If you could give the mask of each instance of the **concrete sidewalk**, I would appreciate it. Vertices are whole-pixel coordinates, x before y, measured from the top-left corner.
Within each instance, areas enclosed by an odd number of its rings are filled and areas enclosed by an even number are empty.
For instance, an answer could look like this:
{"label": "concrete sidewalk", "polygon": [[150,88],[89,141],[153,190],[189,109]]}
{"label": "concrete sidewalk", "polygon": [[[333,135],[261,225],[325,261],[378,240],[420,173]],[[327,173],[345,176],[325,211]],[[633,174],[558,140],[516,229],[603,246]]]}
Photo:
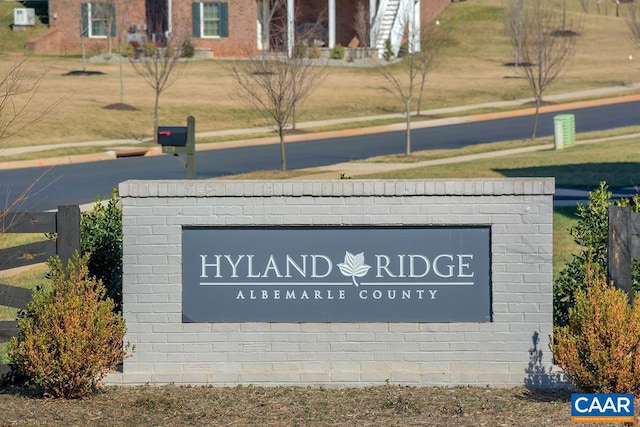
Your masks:
{"label": "concrete sidewalk", "polygon": [[[477,159],[494,157],[553,148],[553,144],[535,146],[412,163],[389,163],[349,162],[309,169],[304,179],[338,179],[341,175],[354,176],[440,164],[465,162]],[[43,152],[49,150],[72,147],[101,146],[106,147],[104,152],[92,154],[49,158],[45,157],[29,160],[9,162],[0,160],[0,169],[35,167],[46,167],[65,164],[115,159],[119,155],[109,148],[123,146],[133,147],[135,152],[135,145],[149,140],[124,139],[66,143],[0,149],[0,158],[19,154]],[[412,129],[440,126],[450,124],[489,120],[510,117],[529,115],[535,111],[530,105],[533,99],[521,99],[510,101],[504,101],[428,110],[422,113],[428,116],[449,115],[477,110],[511,108],[509,111],[455,116],[441,119],[422,120],[412,122]],[[541,107],[540,112],[544,113],[640,100],[640,94],[636,93],[640,87],[640,83],[633,84],[546,96],[544,100],[559,104]],[[397,124],[336,131],[320,132],[287,136],[287,143],[314,139],[355,135],[371,134],[405,129],[405,122]],[[343,124],[388,119],[404,119],[404,114],[387,114],[383,115],[304,122],[297,125],[299,129],[319,128]],[[198,143],[196,147],[197,151],[221,149],[244,146],[273,144],[279,142],[276,136],[263,138],[213,143]],[[264,133],[269,133],[274,130],[268,126],[259,128],[237,129],[197,133],[197,138],[234,136]],[[140,147],[137,154],[154,155],[162,155],[160,146],[147,149]],[[578,143],[594,143],[600,140],[578,141]],[[626,135],[619,138],[628,138],[633,136]]]}

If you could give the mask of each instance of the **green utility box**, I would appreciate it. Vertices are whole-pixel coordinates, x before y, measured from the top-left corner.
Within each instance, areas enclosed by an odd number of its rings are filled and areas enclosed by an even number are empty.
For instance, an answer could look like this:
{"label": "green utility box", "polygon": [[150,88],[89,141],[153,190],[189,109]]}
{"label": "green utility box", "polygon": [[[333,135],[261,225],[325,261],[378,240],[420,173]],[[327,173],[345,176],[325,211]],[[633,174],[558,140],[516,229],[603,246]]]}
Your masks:
{"label": "green utility box", "polygon": [[575,114],[562,114],[554,116],[554,141],[555,149],[561,149],[575,145]]}

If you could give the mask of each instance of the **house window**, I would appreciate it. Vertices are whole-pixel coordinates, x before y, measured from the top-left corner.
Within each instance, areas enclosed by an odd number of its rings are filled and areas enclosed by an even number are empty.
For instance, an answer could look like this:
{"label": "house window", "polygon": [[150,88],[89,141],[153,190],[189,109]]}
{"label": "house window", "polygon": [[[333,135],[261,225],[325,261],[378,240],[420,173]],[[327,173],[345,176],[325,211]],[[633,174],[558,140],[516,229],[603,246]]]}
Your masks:
{"label": "house window", "polygon": [[[81,4],[82,37],[97,38],[105,38],[109,35],[115,37],[115,4],[107,2],[90,2]],[[110,27],[110,31],[106,30]]]}
{"label": "house window", "polygon": [[194,37],[211,38],[228,37],[228,3],[224,2],[201,2],[192,4],[193,22],[193,33]]}

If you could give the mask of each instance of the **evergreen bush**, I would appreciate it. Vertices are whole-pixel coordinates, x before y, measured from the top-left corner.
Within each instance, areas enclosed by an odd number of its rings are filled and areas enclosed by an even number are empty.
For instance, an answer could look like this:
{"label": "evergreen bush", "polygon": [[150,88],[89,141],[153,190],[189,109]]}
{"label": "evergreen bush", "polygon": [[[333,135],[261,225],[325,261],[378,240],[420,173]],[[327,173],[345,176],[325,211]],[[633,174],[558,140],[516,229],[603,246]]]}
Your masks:
{"label": "evergreen bush", "polygon": [[150,42],[146,42],[143,46],[143,50],[145,58],[146,57],[153,57],[157,54],[157,49],[156,45]]}
{"label": "evergreen bush", "polygon": [[190,40],[185,40],[182,45],[181,48],[181,57],[188,58],[193,58],[195,55],[195,48],[191,42]]}
{"label": "evergreen bush", "polygon": [[389,61],[394,57],[392,44],[390,39],[386,39],[388,40],[385,40],[384,48],[383,57],[386,61]]}
{"label": "evergreen bush", "polygon": [[334,59],[339,60],[344,58],[345,54],[345,50],[343,46],[339,43],[336,43],[331,53],[331,58]]}
{"label": "evergreen bush", "polygon": [[322,52],[319,46],[315,45],[312,45],[309,50],[308,55],[309,58],[312,59],[317,59],[321,58]]}
{"label": "evergreen bush", "polygon": [[46,395],[65,398],[81,398],[96,390],[104,376],[122,362],[126,354],[122,344],[126,325],[120,314],[115,313],[113,301],[105,296],[105,290],[101,281],[89,276],[87,263],[88,255],[81,256],[77,253],[68,263],[66,271],[58,257],[49,259],[51,285],[34,291],[32,300],[18,318],[18,335],[10,340],[8,352],[17,372],[27,378],[28,383]]}
{"label": "evergreen bush", "polygon": [[105,204],[97,200],[92,210],[81,213],[81,254],[91,254],[88,263],[90,276],[94,276],[104,284],[107,296],[113,300],[117,311],[121,310],[122,304],[122,246],[123,242],[122,227],[122,212],[118,205],[117,190],[113,189],[111,199]]}

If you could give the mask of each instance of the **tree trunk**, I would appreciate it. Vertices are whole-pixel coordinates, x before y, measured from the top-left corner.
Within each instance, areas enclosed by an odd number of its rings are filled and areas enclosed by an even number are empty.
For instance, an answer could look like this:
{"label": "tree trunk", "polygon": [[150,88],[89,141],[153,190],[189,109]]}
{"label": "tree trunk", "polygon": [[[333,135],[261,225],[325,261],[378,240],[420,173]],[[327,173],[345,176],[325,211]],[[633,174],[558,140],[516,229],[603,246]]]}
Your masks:
{"label": "tree trunk", "polygon": [[536,100],[534,118],[531,140],[535,140],[536,136],[538,123],[539,115],[539,111],[542,99],[540,98],[542,97],[537,97]]}
{"label": "tree trunk", "polygon": [[420,116],[421,114],[421,106],[422,102],[423,94],[425,83],[426,78],[423,78],[421,81],[420,85],[420,89],[417,102],[417,115]]}
{"label": "tree trunk", "polygon": [[123,104],[125,103],[124,92],[124,86],[123,65],[123,61],[124,59],[121,45],[119,45],[119,75],[120,97],[120,103]]}
{"label": "tree trunk", "polygon": [[292,113],[292,130],[295,131],[296,129],[296,107],[297,103],[296,80],[297,77],[294,73],[292,80],[293,92]]}
{"label": "tree trunk", "polygon": [[411,99],[410,97],[407,101],[406,108],[406,154],[408,157],[411,153]]}
{"label": "tree trunk", "polygon": [[155,101],[154,108],[154,141],[157,145],[158,141],[158,137],[159,117],[158,111],[159,109],[159,102],[160,92],[156,91]]}
{"label": "tree trunk", "polygon": [[81,59],[82,65],[82,71],[85,72],[86,72],[86,54],[85,43],[85,39],[83,36],[81,39],[81,51],[82,61]]}
{"label": "tree trunk", "polygon": [[283,126],[280,125],[278,128],[280,143],[281,165],[281,171],[287,171],[286,158],[285,144],[284,137],[284,130]]}

